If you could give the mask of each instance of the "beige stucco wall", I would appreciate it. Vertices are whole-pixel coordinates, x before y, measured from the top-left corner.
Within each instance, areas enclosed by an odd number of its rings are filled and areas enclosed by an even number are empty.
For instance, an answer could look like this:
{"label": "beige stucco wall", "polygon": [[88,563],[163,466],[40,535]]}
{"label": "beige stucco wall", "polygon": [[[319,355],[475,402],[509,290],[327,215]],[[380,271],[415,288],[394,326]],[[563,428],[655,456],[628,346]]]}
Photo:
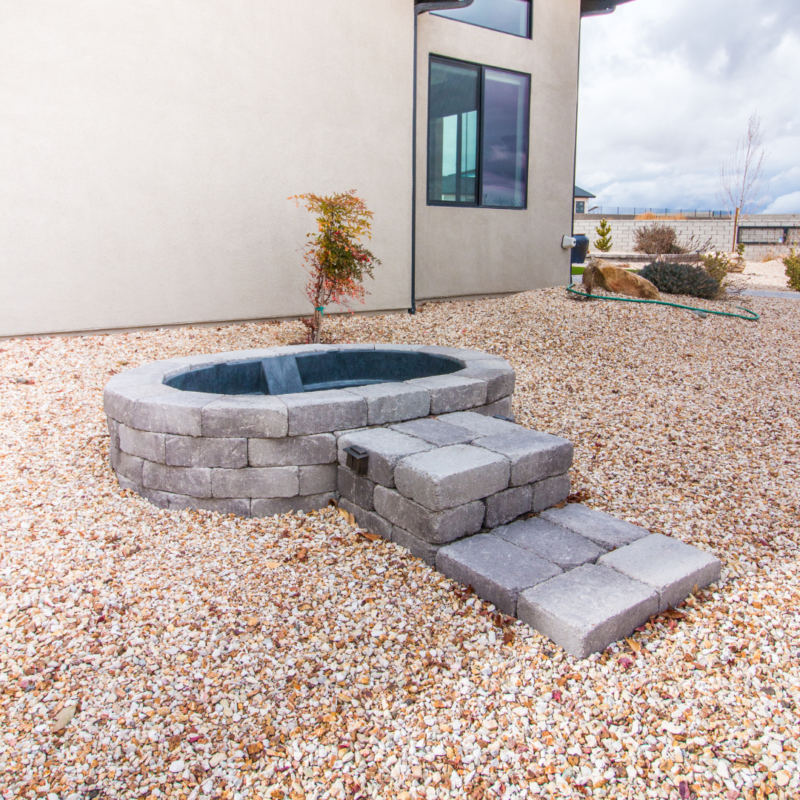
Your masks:
{"label": "beige stucco wall", "polygon": [[356,189],[375,213],[373,249],[383,262],[366,308],[405,308],[409,305],[413,16],[409,0],[103,0],[0,0],[0,335],[259,318],[307,313],[298,250],[314,221],[286,199],[292,194]]}
{"label": "beige stucco wall", "polygon": [[[419,95],[417,197],[417,294],[421,299],[501,293],[564,284],[569,278],[569,256],[561,247],[561,238],[571,232],[579,34],[579,0],[534,0],[532,41],[426,14],[420,18],[418,64]],[[444,56],[531,74],[530,154],[527,210],[472,209],[426,206],[427,94],[429,54]]]}

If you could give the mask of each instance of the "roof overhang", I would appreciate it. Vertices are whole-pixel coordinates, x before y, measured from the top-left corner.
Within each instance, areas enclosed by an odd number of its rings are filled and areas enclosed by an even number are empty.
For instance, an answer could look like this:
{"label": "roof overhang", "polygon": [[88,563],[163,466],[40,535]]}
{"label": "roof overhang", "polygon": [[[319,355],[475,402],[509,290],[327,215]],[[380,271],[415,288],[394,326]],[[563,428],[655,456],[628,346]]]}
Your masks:
{"label": "roof overhang", "polygon": [[581,0],[581,17],[600,15],[612,13],[616,9],[617,5],[632,1],[630,0]]}
{"label": "roof overhang", "polygon": [[414,8],[417,15],[429,11],[463,8],[472,4],[475,0],[414,0]]}

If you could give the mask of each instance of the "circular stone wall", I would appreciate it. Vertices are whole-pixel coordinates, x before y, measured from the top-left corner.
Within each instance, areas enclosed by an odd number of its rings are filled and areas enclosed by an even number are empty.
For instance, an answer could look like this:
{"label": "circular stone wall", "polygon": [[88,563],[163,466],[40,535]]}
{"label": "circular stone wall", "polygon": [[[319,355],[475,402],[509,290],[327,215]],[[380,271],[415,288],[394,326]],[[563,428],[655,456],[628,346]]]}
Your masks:
{"label": "circular stone wall", "polygon": [[355,429],[394,424],[424,417],[466,410],[510,417],[515,375],[506,360],[483,352],[431,346],[359,345],[305,345],[187,357],[158,362],[114,376],[103,393],[110,434],[110,461],[122,487],[135,491],[160,507],[175,509],[197,508],[254,517],[321,508],[337,497],[337,438]]}

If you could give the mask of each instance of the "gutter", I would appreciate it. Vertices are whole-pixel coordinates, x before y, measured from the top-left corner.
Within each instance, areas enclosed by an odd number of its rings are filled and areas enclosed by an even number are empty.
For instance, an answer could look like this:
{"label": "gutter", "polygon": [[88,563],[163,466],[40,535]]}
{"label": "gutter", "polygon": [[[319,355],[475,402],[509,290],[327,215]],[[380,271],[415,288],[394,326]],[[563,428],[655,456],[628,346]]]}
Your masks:
{"label": "gutter", "polygon": [[618,5],[632,0],[581,0],[581,17],[603,15],[613,13]]}
{"label": "gutter", "polygon": [[411,277],[409,314],[416,314],[416,217],[417,189],[417,129],[418,107],[418,19],[420,15],[429,11],[462,8],[471,5],[475,0],[414,0],[414,35],[413,58],[413,100],[412,123],[412,219],[411,242]]}

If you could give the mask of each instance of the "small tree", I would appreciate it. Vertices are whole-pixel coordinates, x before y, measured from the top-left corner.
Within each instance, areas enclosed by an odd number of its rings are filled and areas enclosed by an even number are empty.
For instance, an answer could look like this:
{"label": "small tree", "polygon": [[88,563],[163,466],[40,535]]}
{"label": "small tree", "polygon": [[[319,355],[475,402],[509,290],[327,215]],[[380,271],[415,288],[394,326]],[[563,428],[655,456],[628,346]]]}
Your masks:
{"label": "small tree", "polygon": [[373,215],[368,209],[364,201],[356,196],[355,190],[324,197],[311,194],[292,196],[298,207],[301,203],[316,216],[318,230],[307,235],[308,240],[303,250],[305,263],[309,277],[305,293],[315,309],[313,316],[304,322],[309,329],[311,342],[318,344],[321,340],[325,308],[330,304],[339,304],[349,309],[352,300],[363,302],[367,292],[362,283],[365,276],[373,277],[373,268],[381,263],[360,241],[365,235],[369,240]]}
{"label": "small tree", "polygon": [[800,255],[793,246],[791,249],[790,254],[782,259],[785,267],[785,273],[787,277],[790,288],[795,291],[800,291]]}
{"label": "small tree", "polygon": [[604,217],[596,229],[596,232],[599,238],[593,243],[595,248],[599,251],[605,253],[609,252],[612,248],[611,226]]}

